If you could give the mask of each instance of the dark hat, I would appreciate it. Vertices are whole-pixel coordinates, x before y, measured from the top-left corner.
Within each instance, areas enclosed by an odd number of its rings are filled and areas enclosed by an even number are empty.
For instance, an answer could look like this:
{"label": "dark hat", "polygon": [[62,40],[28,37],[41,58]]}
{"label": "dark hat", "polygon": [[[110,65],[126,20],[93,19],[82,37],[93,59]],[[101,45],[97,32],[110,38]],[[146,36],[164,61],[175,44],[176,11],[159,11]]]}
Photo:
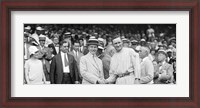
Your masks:
{"label": "dark hat", "polygon": [[92,35],[88,41],[87,45],[89,46],[90,45],[97,45],[98,46],[99,45],[99,41],[93,36]]}

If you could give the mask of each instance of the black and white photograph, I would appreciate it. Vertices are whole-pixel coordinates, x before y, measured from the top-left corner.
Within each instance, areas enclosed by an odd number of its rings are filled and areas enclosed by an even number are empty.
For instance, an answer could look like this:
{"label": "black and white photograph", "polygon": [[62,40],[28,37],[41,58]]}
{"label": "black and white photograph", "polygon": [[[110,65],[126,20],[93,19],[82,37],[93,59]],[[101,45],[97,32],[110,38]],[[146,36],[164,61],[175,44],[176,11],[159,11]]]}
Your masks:
{"label": "black and white photograph", "polygon": [[23,83],[25,85],[39,85],[62,84],[80,84],[84,85],[95,84],[107,84],[111,85],[116,84],[120,85],[149,84],[177,84],[176,81],[176,24],[153,24],[149,23],[145,24],[39,24],[41,23],[35,24],[27,23],[23,25],[24,27],[23,54],[24,62]]}

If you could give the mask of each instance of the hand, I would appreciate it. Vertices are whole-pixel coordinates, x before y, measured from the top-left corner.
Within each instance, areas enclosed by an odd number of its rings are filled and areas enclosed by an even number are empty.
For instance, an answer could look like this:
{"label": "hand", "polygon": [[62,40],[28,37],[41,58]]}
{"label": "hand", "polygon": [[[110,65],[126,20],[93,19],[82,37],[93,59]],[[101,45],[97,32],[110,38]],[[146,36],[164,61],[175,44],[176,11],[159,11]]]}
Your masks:
{"label": "hand", "polygon": [[140,84],[140,79],[139,78],[135,78],[134,84]]}
{"label": "hand", "polygon": [[105,80],[98,80],[97,82],[100,84],[105,84]]}
{"label": "hand", "polygon": [[107,80],[105,80],[105,84],[108,84],[111,83]]}
{"label": "hand", "polygon": [[75,84],[80,84],[79,81],[75,81]]}

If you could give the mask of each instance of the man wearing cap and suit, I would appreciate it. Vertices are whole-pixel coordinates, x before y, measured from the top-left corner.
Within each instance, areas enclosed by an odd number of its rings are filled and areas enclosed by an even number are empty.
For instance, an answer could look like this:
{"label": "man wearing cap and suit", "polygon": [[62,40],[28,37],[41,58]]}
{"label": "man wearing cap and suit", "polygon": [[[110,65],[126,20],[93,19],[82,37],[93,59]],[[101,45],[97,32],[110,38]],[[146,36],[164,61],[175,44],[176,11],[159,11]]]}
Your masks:
{"label": "man wearing cap and suit", "polygon": [[77,66],[76,61],[72,55],[68,54],[69,49],[70,45],[69,47],[69,42],[67,41],[62,41],[60,44],[60,53],[54,56],[51,63],[50,70],[50,80],[51,84],[78,84],[79,78],[78,74],[78,70]]}
{"label": "man wearing cap and suit", "polygon": [[49,75],[50,71],[50,63],[49,62],[52,58],[51,51],[50,53],[50,48],[46,47],[45,44],[46,38],[47,40],[46,36],[45,36],[41,34],[39,37],[39,42],[40,44],[38,50],[39,48],[40,54],[39,54],[41,61],[42,59],[44,73],[46,78],[46,81],[50,81]]}
{"label": "man wearing cap and suit", "polygon": [[157,65],[155,68],[154,79],[154,83],[157,84],[167,84],[172,83],[173,73],[173,66],[167,63],[166,61],[167,55],[165,51],[163,50],[159,50],[158,53],[158,58],[157,58],[159,63]]}
{"label": "man wearing cap and suit", "polygon": [[82,81],[82,77],[80,73],[80,65],[79,67],[80,63],[80,59],[83,55],[84,56],[79,50],[80,45],[79,41],[75,41],[73,44],[73,49],[70,53],[69,51],[69,54],[73,55],[77,63],[78,71],[79,76],[80,80],[79,78],[79,83],[83,82]]}
{"label": "man wearing cap and suit", "polygon": [[82,83],[83,84],[103,84],[105,83],[104,80],[103,67],[102,62],[96,55],[96,54],[98,47],[98,40],[94,38],[96,37],[91,37],[88,42],[88,44],[87,42],[89,52],[84,56],[81,57],[80,62],[80,72],[83,78]]}

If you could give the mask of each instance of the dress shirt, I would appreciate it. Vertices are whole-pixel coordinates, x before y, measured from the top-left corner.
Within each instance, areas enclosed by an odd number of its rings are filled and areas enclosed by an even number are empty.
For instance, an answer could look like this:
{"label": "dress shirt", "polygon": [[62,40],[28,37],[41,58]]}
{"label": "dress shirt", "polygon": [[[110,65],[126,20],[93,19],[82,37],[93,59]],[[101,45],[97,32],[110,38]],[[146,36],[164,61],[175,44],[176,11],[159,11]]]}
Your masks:
{"label": "dress shirt", "polygon": [[[63,72],[65,73],[69,73],[70,72],[69,69],[69,65],[67,66],[65,66],[65,60],[64,56],[65,58],[65,53],[61,52],[61,55],[63,67]],[[66,53],[66,58],[68,62],[69,62],[67,54]]]}

